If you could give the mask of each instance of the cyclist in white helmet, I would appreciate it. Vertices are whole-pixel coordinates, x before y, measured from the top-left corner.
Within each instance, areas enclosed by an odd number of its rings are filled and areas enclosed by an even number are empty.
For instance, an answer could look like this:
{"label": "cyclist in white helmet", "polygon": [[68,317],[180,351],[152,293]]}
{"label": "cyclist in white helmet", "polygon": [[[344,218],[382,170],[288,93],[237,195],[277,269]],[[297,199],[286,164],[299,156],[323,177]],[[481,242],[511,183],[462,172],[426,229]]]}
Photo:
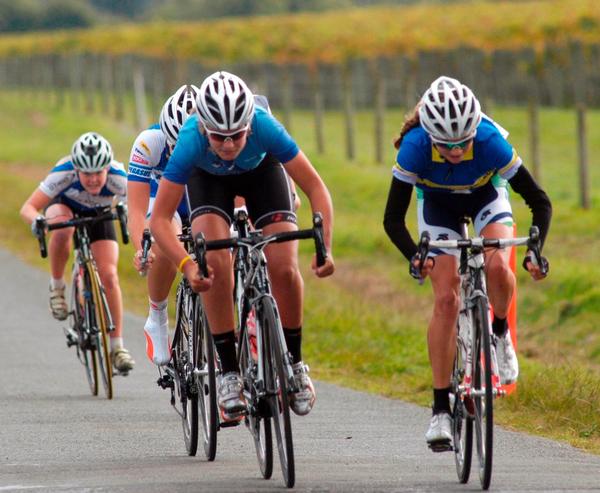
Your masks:
{"label": "cyclist in white helmet", "polygon": [[[405,121],[395,145],[398,152],[384,218],[384,227],[391,240],[409,261],[411,275],[431,278],[434,295],[434,308],[428,331],[429,354],[433,377],[433,414],[425,439],[430,445],[449,444],[452,439],[449,398],[450,382],[455,350],[455,331],[459,307],[459,278],[457,274],[457,258],[450,252],[442,251],[430,252],[430,257],[422,264],[414,258],[417,248],[406,226],[405,219],[413,188],[417,188],[418,233],[427,230],[433,239],[456,239],[460,237],[459,220],[463,215],[471,218],[477,235],[498,238],[513,237],[513,220],[506,182],[524,199],[532,212],[534,225],[538,225],[543,243],[548,232],[552,210],[549,198],[532,177],[513,148],[506,139],[507,132],[481,112],[480,103],[469,88],[453,78],[442,76],[434,81]],[[486,256],[488,294],[494,311],[493,332],[502,383],[513,383],[518,375],[518,363],[509,332],[516,327],[509,327],[506,319],[515,287],[515,278],[508,264],[508,252],[495,251]],[[538,266],[534,266],[528,255],[523,264],[536,281],[543,277]]]}
{"label": "cyclist in white helmet", "polygon": [[[137,249],[134,258],[134,265],[139,272],[148,271],[147,282],[149,301],[149,314],[144,326],[146,341],[146,350],[148,358],[157,365],[163,365],[169,362],[170,356],[168,337],[168,321],[167,308],[169,292],[177,271],[175,266],[157,245],[153,245],[150,251],[147,264],[143,266],[141,262],[141,242],[144,228],[148,226],[149,219],[153,210],[158,184],[177,139],[180,130],[188,116],[195,110],[198,88],[192,85],[182,85],[164,104],[160,114],[159,123],[141,132],[132,146],[128,171],[129,226],[133,243]],[[173,213],[171,222],[176,231],[180,232],[182,220],[187,221],[189,214],[186,195]]]}
{"label": "cyclist in white helmet", "polygon": [[[208,240],[228,237],[236,196],[244,197],[251,222],[266,234],[297,229],[294,205],[287,173],[308,197],[312,210],[322,212],[324,219],[324,235],[327,248],[331,251],[333,209],[329,192],[313,166],[284,128],[267,110],[255,104],[253,94],[241,78],[226,72],[216,72],[203,80],[197,101],[197,113],[189,118],[181,130],[177,144],[170,158],[158,191],[155,210],[151,219],[151,228],[158,244],[185,275],[195,290],[202,291],[211,330],[223,371],[217,394],[223,420],[236,420],[246,409],[235,351],[231,253],[224,250],[208,252],[207,259],[212,273],[209,278],[201,278],[196,265],[189,258],[170,227],[170,218],[187,187],[190,199],[192,227],[195,234],[201,230]],[[297,265],[297,242],[271,244],[266,251],[273,290],[279,307],[287,345],[293,359],[298,391],[291,399],[292,410],[301,415],[308,414],[315,401],[315,391],[301,354],[303,282]],[[331,254],[324,266],[312,268],[318,277],[333,274],[334,264]]]}
{"label": "cyclist in white helmet", "polygon": [[[71,219],[75,213],[80,216],[95,216],[99,209],[111,206],[115,199],[126,201],[126,176],[123,164],[114,160],[111,146],[105,138],[93,131],[80,136],[73,144],[70,155],[61,158],[48,175],[22,206],[20,213],[24,220],[34,228],[37,218],[41,217],[49,223],[62,222]],[[121,289],[119,283],[117,268],[119,250],[113,222],[99,222],[89,228],[91,246],[101,280],[106,290],[107,299],[116,330],[110,333],[111,359],[114,367],[121,372],[129,372],[135,363],[130,354],[123,346],[122,328],[123,324]],[[70,254],[73,231],[71,227],[52,232],[49,245],[49,253],[51,268],[50,293],[50,306],[53,316],[58,320],[66,320],[68,313],[65,293],[64,270]],[[44,215],[40,217],[40,211],[44,211]]]}

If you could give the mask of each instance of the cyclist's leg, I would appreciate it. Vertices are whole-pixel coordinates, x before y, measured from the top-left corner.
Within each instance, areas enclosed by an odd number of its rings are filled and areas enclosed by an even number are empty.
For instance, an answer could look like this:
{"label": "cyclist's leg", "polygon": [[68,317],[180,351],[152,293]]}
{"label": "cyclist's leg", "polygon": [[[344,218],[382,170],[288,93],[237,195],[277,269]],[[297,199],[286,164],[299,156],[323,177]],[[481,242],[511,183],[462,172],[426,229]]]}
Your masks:
{"label": "cyclist's leg", "polygon": [[[515,382],[519,372],[517,356],[513,346],[507,319],[508,312],[515,289],[516,283],[515,276],[509,265],[510,250],[492,250],[486,253],[486,267],[488,296],[494,313],[492,325],[494,336],[493,341],[496,348],[496,353],[501,382],[505,384]],[[506,189],[502,187],[490,188],[488,197],[474,220],[476,231],[484,237],[497,238],[513,238],[512,213]]]}
{"label": "cyclist's leg", "polygon": [[[119,281],[117,267],[119,252],[118,244],[116,239],[110,239],[111,234],[107,232],[112,223],[99,223],[105,226],[104,233],[99,235],[102,239],[97,239],[97,234],[94,227],[90,230],[91,247],[98,270],[101,282],[104,287],[108,304],[115,329],[110,335],[111,357],[114,367],[120,371],[130,371],[134,366],[135,362],[123,345],[123,336],[122,331],[123,319],[122,295]],[[114,235],[114,227],[111,231]]]}
{"label": "cyclist's leg", "polygon": [[[222,417],[226,420],[236,419],[245,411],[246,406],[237,360],[235,344],[235,324],[232,292],[233,292],[232,260],[231,253],[227,250],[207,251],[207,263],[213,271],[214,278],[210,289],[201,294],[211,332],[220,360],[222,372],[217,393],[218,402]],[[207,240],[222,239],[230,236],[230,227],[233,210],[235,192],[231,191],[231,180],[227,177],[220,177],[196,170],[188,182],[191,213],[192,234],[202,232]]]}
{"label": "cyclist's leg", "polygon": [[[69,258],[71,247],[74,228],[64,228],[52,232],[48,247],[51,269],[50,294],[50,308],[54,317],[59,320],[67,319],[68,311],[65,295],[64,271]],[[72,218],[73,214],[70,208],[65,204],[54,202],[46,208],[45,215],[49,224],[66,221]]]}
{"label": "cyclist's leg", "polygon": [[[455,255],[443,250],[432,250],[429,255],[435,258],[435,265],[430,275],[434,294],[434,307],[427,334],[429,356],[433,379],[433,400],[432,417],[426,435],[426,440],[432,447],[439,446],[439,450],[448,450],[452,437],[452,432],[450,416],[451,412],[449,399],[450,385],[456,346],[456,326],[459,308],[459,277],[457,271],[458,263]],[[417,204],[419,232],[428,231],[433,239],[455,239],[459,237],[457,212],[451,213],[445,204],[433,203],[427,198],[420,196]]]}

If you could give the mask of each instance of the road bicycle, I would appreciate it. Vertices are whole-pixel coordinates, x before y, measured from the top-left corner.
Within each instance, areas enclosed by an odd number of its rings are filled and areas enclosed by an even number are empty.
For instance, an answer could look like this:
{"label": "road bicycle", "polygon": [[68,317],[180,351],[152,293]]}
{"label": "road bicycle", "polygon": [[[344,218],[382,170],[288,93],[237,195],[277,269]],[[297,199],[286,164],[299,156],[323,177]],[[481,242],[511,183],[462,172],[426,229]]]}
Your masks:
{"label": "road bicycle", "polygon": [[[118,219],[123,243],[126,244],[130,241],[127,229],[127,211],[124,203],[118,203],[114,210],[107,208],[98,209],[91,214],[75,215],[72,219],[58,223],[47,224],[44,218],[35,219],[41,257],[47,258],[47,250],[45,232],[74,226],[74,255],[68,313],[69,325],[65,330],[68,347],[75,346],[77,356],[85,370],[92,395],[98,395],[99,383],[101,381],[108,399],[113,398],[113,372],[110,356],[109,334],[115,329],[103,286],[94,260],[87,227],[99,222]],[[129,372],[121,372],[123,376]]]}
{"label": "road bicycle", "polygon": [[[186,449],[189,456],[194,456],[197,451],[199,436],[199,423],[202,427],[203,448],[208,461],[215,460],[217,445],[217,432],[220,427],[216,399],[216,377],[219,372],[217,360],[213,342],[201,297],[193,291],[186,278],[183,275],[177,287],[176,298],[176,315],[175,330],[171,347],[171,359],[162,371],[159,366],[158,385],[165,389],[171,389],[171,404],[181,418]],[[187,251],[195,257],[193,241],[189,224],[184,224],[179,238],[184,244]],[[151,235],[144,235],[142,246],[143,256],[147,254],[149,247],[148,242]]]}
{"label": "road bicycle", "polygon": [[543,274],[547,274],[547,263],[540,253],[540,241],[538,227],[532,226],[527,237],[497,239],[485,238],[468,238],[469,219],[465,217],[460,220],[461,240],[431,240],[428,231],[423,232],[419,243],[418,259],[426,259],[431,248],[460,250],[459,268],[460,282],[460,306],[456,337],[456,351],[451,384],[451,393],[453,432],[453,443],[438,445],[433,451],[453,450],[458,478],[461,483],[468,483],[471,467],[473,443],[474,438],[479,462],[479,476],[482,488],[487,491],[491,482],[493,449],[493,402],[496,397],[505,395],[500,382],[491,326],[490,306],[486,286],[485,263],[485,251],[489,249],[502,249],[525,244],[532,255],[532,261],[540,265]]}
{"label": "road bicycle", "polygon": [[290,395],[298,390],[294,379],[291,356],[288,352],[276,302],[272,294],[264,250],[269,244],[310,238],[314,238],[317,255],[317,265],[324,265],[327,254],[323,240],[322,217],[319,213],[313,216],[313,228],[303,230],[276,233],[264,236],[261,230],[252,230],[245,211],[241,210],[236,213],[234,225],[236,236],[227,239],[208,241],[200,234],[196,236],[197,260],[202,274],[207,277],[206,251],[221,249],[234,249],[234,298],[237,321],[237,355],[244,388],[244,394],[248,405],[245,423],[253,437],[260,470],[263,478],[270,479],[273,469],[273,451],[272,426],[274,429],[283,477],[287,487],[292,488],[295,482],[295,468],[292,429],[289,404]]}

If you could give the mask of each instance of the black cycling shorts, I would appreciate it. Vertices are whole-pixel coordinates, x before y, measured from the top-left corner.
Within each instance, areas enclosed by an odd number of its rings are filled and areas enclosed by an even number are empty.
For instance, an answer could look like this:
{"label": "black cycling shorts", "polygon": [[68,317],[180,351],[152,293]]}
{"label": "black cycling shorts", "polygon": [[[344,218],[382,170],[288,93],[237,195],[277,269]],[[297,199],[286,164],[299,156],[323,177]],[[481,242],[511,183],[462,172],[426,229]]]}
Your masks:
{"label": "black cycling shorts", "polygon": [[215,213],[222,217],[228,224],[232,223],[235,196],[244,197],[249,216],[257,230],[275,222],[297,222],[289,179],[281,163],[268,153],[258,166],[254,169],[240,174],[230,175],[215,175],[198,168],[194,170],[187,184],[191,210],[191,221],[202,214]]}
{"label": "black cycling shorts", "polygon": [[[101,240],[110,240],[117,241],[116,231],[114,225],[114,221],[102,221],[90,225],[86,225],[90,242],[91,243]],[[92,217],[100,215],[107,210],[104,208],[100,208],[96,210],[79,210],[75,209],[69,204],[68,204],[59,196],[52,200],[46,209],[52,205],[59,203],[65,205],[70,208],[74,215],[80,217]]]}

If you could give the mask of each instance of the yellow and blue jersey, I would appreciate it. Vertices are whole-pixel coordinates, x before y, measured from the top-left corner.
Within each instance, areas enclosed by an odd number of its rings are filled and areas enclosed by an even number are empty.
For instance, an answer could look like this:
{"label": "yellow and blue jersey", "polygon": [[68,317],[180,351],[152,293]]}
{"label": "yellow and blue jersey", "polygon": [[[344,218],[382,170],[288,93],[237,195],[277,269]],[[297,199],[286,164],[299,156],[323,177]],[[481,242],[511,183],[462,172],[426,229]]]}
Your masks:
{"label": "yellow and blue jersey", "polygon": [[516,152],[491,120],[483,118],[477,129],[473,144],[465,154],[463,160],[457,164],[448,163],[436,149],[426,131],[420,126],[411,129],[403,138],[393,170],[395,178],[413,185],[424,192],[468,193],[485,185],[498,176],[507,180],[514,176],[522,162]]}

